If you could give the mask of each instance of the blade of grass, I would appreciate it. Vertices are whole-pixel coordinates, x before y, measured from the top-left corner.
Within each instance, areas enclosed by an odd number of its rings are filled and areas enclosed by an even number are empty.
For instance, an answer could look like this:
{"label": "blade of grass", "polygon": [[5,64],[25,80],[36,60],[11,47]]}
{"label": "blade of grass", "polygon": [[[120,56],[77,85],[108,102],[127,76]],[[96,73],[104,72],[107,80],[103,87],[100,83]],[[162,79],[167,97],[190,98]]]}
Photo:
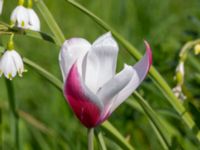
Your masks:
{"label": "blade of grass", "polygon": [[117,144],[118,142],[118,146],[119,144],[123,149],[132,150],[134,149],[124,138],[118,131],[110,122],[107,121],[105,122],[101,125],[101,127],[104,131],[105,132],[114,139]]}
{"label": "blade of grass", "polygon": [[95,135],[97,138],[100,146],[102,150],[107,150],[106,146],[103,135],[101,131],[96,131],[95,129]]}
{"label": "blade of grass", "polygon": [[[200,132],[194,121],[190,115],[187,111],[187,109],[183,106],[179,100],[173,93],[170,87],[165,80],[156,69],[152,66],[150,70],[150,74],[152,79],[156,82],[159,88],[163,93],[166,97],[169,102],[177,112],[185,123],[189,128],[195,134],[196,138],[200,141]],[[142,56],[139,52],[133,45],[123,38],[120,34],[107,24],[101,19],[87,9],[79,3],[73,0],[64,0],[67,2],[84,13],[88,16],[103,28],[108,31],[111,31],[112,33],[115,37],[126,49],[135,59],[139,60]]]}
{"label": "blade of grass", "polygon": [[62,91],[63,85],[63,84],[60,80],[50,73],[44,69],[40,66],[35,63],[27,58],[24,57],[23,60],[25,64],[26,64],[37,71],[40,75],[44,77],[58,89]]}
{"label": "blade of grass", "polygon": [[[157,137],[157,138],[164,150],[169,149],[168,145],[167,144],[163,138],[163,137],[157,128],[157,127],[153,121],[151,119],[144,111],[144,110],[141,105],[136,101],[139,101],[134,98],[134,97],[130,97],[126,102],[128,106],[132,108],[133,109],[137,110],[137,111],[142,113],[143,114],[148,118],[150,125],[155,133]],[[167,132],[168,137],[172,138],[171,137],[175,134],[171,132],[170,128],[167,128],[168,126],[165,125],[167,124],[166,120],[165,122],[161,122],[160,125],[164,126],[162,127],[166,126],[166,129],[164,127],[165,132]],[[177,132],[179,131],[177,130],[176,130]]]}
{"label": "blade of grass", "polygon": [[63,44],[63,43],[65,39],[64,35],[58,25],[53,16],[46,6],[44,2],[41,0],[35,0],[36,4],[37,7],[43,16],[44,19],[49,26],[51,30],[54,35],[56,40],[58,41],[56,42],[60,45]]}
{"label": "blade of grass", "polygon": [[134,95],[138,98],[136,99],[137,101],[143,109],[145,114],[146,114],[151,121],[151,122],[156,129],[155,131],[157,132],[159,140],[160,140],[164,147],[164,149],[165,149],[169,150],[170,148],[171,143],[170,140],[170,136],[165,128],[160,121],[157,114],[156,113],[147,102],[143,99],[138,92],[134,92]]}
{"label": "blade of grass", "polygon": [[43,133],[49,136],[54,140],[61,145],[63,145],[66,147],[64,148],[69,147],[67,143],[66,144],[66,139],[64,138],[60,135],[54,130],[51,128],[47,127],[47,125],[46,125],[42,122],[40,121],[36,118],[30,114],[22,110],[20,110],[18,109],[17,111],[19,115],[19,117],[23,119],[25,122],[29,124],[36,129],[42,133]]}

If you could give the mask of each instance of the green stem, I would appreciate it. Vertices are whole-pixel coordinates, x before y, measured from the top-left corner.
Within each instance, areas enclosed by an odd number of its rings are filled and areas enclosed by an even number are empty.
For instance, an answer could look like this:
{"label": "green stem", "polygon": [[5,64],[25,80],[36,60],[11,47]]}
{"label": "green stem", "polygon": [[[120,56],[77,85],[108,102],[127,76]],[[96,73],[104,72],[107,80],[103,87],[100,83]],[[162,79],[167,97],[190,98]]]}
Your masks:
{"label": "green stem", "polygon": [[63,85],[63,83],[57,78],[53,75],[37,64],[27,58],[24,57],[23,59],[24,63],[31,67],[32,68],[36,70],[37,70],[38,73],[44,77],[49,81],[56,87],[60,90],[62,91]]}
{"label": "green stem", "polygon": [[190,49],[195,46],[195,45],[200,43],[200,39],[198,39],[196,40],[187,42],[183,47],[181,50],[179,55],[180,59],[182,59],[184,62],[187,58],[187,56]]}
{"label": "green stem", "polygon": [[44,2],[42,1],[44,0],[35,0],[36,4],[36,5],[40,11],[43,16],[43,17],[51,30],[55,37],[57,41],[56,42],[60,44],[58,45],[62,45],[65,40],[65,37],[60,28],[55,20],[53,16],[49,10],[46,6]]}
{"label": "green stem", "polygon": [[159,118],[157,114],[156,113],[144,99],[138,92],[134,92],[134,95],[138,98],[136,99],[137,101],[143,109],[143,110],[150,120],[151,122],[154,126],[159,135],[162,140],[162,142],[160,142],[164,145],[162,145],[165,150],[169,150],[170,148],[170,143],[171,145],[170,139],[170,135],[165,131],[167,131],[162,123]]}
{"label": "green stem", "polygon": [[94,128],[90,128],[89,130],[88,128],[88,150],[94,150]]}
{"label": "green stem", "polygon": [[102,132],[98,131],[99,132],[95,132],[96,137],[97,136],[100,146],[102,150],[107,150],[106,146]]}
{"label": "green stem", "polygon": [[15,96],[13,85],[11,81],[6,79],[7,92],[8,92],[9,105],[11,110],[12,117],[14,118],[14,123],[12,124],[14,129],[14,130],[15,146],[16,150],[19,150],[20,147],[19,142],[19,128],[18,123],[19,119],[18,114],[16,109]]}

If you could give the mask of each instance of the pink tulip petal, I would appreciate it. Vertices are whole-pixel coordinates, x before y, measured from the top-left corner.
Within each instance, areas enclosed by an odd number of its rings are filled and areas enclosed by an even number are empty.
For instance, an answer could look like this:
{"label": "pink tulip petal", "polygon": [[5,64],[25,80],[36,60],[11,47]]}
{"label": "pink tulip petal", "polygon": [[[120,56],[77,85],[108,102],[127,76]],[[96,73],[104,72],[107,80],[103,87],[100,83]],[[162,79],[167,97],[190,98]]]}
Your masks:
{"label": "pink tulip petal", "polygon": [[67,97],[68,102],[78,118],[87,128],[90,128],[96,126],[97,122],[98,121],[101,114],[102,108],[103,106],[101,102],[84,84],[82,81],[78,72],[77,64],[75,63],[71,68],[69,72],[68,76],[65,83],[64,92],[66,99]]}

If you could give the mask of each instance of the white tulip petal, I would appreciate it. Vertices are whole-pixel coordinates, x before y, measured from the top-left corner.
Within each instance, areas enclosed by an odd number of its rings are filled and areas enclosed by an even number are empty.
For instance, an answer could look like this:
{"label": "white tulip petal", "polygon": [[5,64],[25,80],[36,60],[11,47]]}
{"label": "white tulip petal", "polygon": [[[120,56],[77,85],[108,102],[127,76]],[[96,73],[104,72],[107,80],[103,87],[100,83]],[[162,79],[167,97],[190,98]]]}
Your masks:
{"label": "white tulip petal", "polygon": [[91,44],[86,40],[82,38],[73,38],[69,40],[67,40],[65,41],[61,49],[59,56],[59,60],[60,66],[62,73],[63,77],[63,81],[67,80],[66,79],[66,77],[72,65],[77,61],[78,68],[80,76],[82,75],[82,64],[83,58],[87,52],[91,49]]}
{"label": "white tulip petal", "polygon": [[112,36],[110,32],[107,33],[100,37],[94,42],[92,46],[92,50],[89,52],[88,53],[86,61],[86,68],[84,78],[85,76],[85,82],[87,86],[88,86],[93,93],[96,93],[98,89],[112,78],[115,74],[117,57],[118,53],[118,46],[116,42]]}
{"label": "white tulip petal", "polygon": [[131,66],[125,65],[125,67],[122,71],[115,75],[115,77],[114,77],[105,84],[102,87],[97,93],[98,98],[103,102],[104,106],[104,111],[102,111],[101,118],[104,119],[109,113],[110,115],[110,110],[116,97],[118,94],[130,81],[131,80],[134,73],[134,72]]}
{"label": "white tulip petal", "polygon": [[127,84],[127,86],[120,91],[118,95],[114,101],[111,109],[110,112],[111,113],[125,100],[129,97],[134,90],[139,86],[146,76],[150,67],[152,63],[152,53],[150,47],[147,42],[145,42],[146,46],[146,52],[142,59],[136,64],[132,67],[133,71],[135,72],[132,77],[131,81]]}
{"label": "white tulip petal", "polygon": [[3,2],[5,1],[1,0],[0,1],[0,15],[2,14],[3,6]]}
{"label": "white tulip petal", "polygon": [[118,93],[119,92],[129,83],[132,78],[134,71],[131,66],[125,65],[125,67],[122,71],[117,74],[111,79],[106,83],[98,90],[97,95],[101,100],[104,104],[105,105],[106,105],[111,101],[113,97],[117,95]]}
{"label": "white tulip petal", "polygon": [[29,20],[28,23],[28,29],[30,29],[36,31],[40,31],[40,21],[38,16],[34,10],[29,8],[27,10]]}

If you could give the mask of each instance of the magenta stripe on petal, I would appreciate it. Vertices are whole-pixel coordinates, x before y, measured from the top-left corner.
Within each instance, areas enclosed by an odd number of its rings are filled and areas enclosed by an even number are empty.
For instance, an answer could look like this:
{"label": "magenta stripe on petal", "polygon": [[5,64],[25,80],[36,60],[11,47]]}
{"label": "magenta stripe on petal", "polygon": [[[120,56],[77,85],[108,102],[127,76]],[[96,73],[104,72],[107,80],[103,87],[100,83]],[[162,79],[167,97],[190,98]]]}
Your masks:
{"label": "magenta stripe on petal", "polygon": [[88,93],[86,93],[83,85],[79,76],[78,69],[76,63],[75,63],[70,70],[69,74],[66,81],[64,91],[65,97],[67,98],[68,102],[78,118],[87,128],[90,128],[96,126],[97,122],[99,119],[101,112],[100,108],[98,107],[96,103],[93,102],[93,99],[92,101],[89,95],[88,97]]}
{"label": "magenta stripe on petal", "polygon": [[147,41],[144,41],[146,47],[146,51],[149,58],[149,70],[152,64],[152,51],[150,47],[150,46]]}

